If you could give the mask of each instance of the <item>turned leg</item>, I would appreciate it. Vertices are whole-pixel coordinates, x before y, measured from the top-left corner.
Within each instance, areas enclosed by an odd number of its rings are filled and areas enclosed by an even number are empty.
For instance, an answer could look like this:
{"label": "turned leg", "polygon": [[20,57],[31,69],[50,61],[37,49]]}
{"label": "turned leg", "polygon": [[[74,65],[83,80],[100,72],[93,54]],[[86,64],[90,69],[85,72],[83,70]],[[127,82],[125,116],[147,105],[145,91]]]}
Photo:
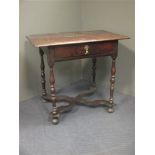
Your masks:
{"label": "turned leg", "polygon": [[50,84],[50,89],[51,99],[53,107],[52,114],[52,122],[53,124],[57,124],[59,121],[59,113],[57,109],[56,102],[56,98],[55,85],[54,86],[55,82],[54,73],[53,71],[54,63],[51,65],[50,66],[50,76],[49,80]]}
{"label": "turned leg", "polygon": [[40,47],[39,50],[41,61],[40,67],[41,71],[41,78],[42,92],[42,97],[47,95],[46,91],[46,87],[45,84],[46,86],[45,75],[45,71],[44,58],[43,59],[44,53]]}
{"label": "turned leg", "polygon": [[114,108],[113,105],[114,107],[113,99],[114,87],[115,81],[116,67],[115,63],[116,59],[116,57],[112,57],[112,63],[111,72],[110,87],[110,94],[109,103],[108,112],[110,113],[114,112]]}
{"label": "turned leg", "polygon": [[95,82],[96,74],[96,58],[94,58],[96,57],[92,58],[92,78],[93,86],[95,86]]}

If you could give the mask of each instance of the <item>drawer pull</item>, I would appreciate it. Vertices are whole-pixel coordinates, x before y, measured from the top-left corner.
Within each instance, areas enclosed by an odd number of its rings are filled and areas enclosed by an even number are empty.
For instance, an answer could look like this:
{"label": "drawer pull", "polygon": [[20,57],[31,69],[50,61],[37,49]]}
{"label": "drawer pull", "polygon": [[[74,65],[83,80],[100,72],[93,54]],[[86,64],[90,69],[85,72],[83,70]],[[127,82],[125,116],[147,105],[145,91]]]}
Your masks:
{"label": "drawer pull", "polygon": [[85,55],[89,54],[89,52],[88,49],[89,51],[89,46],[87,45],[84,46],[85,51]]}

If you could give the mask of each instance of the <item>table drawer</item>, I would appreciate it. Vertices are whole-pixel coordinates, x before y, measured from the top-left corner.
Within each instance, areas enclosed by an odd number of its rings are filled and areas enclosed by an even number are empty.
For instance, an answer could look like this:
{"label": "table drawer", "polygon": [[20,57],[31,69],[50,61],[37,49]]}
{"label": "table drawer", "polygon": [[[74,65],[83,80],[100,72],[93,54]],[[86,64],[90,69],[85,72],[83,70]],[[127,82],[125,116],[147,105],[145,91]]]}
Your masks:
{"label": "table drawer", "polygon": [[68,45],[56,46],[55,49],[55,58],[63,58],[76,57],[90,55],[92,52],[92,45],[90,44],[78,44],[76,45]]}
{"label": "table drawer", "polygon": [[117,41],[111,41],[109,42],[103,42],[89,43],[75,44],[71,45],[67,45],[55,46],[55,58],[56,60],[67,59],[83,58],[95,56],[98,56],[111,54],[115,52],[117,52]]}
{"label": "table drawer", "polygon": [[115,41],[111,42],[98,42],[93,44],[93,55],[102,55],[111,54],[115,52],[117,52],[117,42]]}

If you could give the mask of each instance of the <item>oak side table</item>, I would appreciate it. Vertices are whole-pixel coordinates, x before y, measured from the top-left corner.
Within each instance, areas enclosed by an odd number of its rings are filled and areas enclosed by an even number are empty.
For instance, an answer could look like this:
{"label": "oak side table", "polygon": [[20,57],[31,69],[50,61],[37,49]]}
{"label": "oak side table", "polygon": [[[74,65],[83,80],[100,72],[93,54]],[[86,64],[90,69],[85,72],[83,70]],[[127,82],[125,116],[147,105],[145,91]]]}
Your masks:
{"label": "oak side table", "polygon": [[[110,113],[114,112],[114,103],[113,98],[115,78],[116,68],[115,63],[118,53],[118,40],[129,39],[129,37],[101,30],[96,30],[98,31],[93,31],[71,32],[55,33],[51,34],[31,35],[27,37],[34,46],[39,48],[39,50],[41,61],[41,66],[40,64],[41,72],[42,98],[46,101],[51,102],[53,107],[51,114],[52,116],[52,124],[58,124],[60,116],[60,114],[66,112],[70,111],[75,104],[84,104],[90,106],[95,106],[102,105],[107,107],[107,111]],[[63,96],[56,96],[55,85],[54,70],[54,66],[55,62],[70,60],[78,59],[82,59],[85,58],[92,58],[92,84],[89,89],[79,94],[75,97]],[[109,56],[112,58],[112,62],[110,82],[110,95],[109,100],[98,100],[90,101],[84,98],[84,96],[91,95],[96,89],[95,83],[96,69],[96,58],[105,56]],[[45,71],[44,59],[43,57],[45,53],[47,56],[47,60],[50,71],[49,83],[50,85],[50,94],[49,96],[46,90]],[[58,106],[57,103],[62,101],[68,104],[64,106]]]}

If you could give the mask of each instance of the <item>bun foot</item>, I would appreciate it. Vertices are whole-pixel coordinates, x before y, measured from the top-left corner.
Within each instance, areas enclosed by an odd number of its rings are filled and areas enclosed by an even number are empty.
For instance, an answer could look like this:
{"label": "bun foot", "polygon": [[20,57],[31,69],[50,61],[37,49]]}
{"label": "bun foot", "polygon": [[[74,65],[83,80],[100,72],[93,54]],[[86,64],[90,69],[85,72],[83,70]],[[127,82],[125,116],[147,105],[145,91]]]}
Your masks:
{"label": "bun foot", "polygon": [[59,119],[60,115],[59,113],[53,113],[52,111],[52,124],[56,125],[57,124],[59,123]]}
{"label": "bun foot", "polygon": [[53,118],[52,120],[52,124],[56,125],[57,124],[59,123],[59,118]]}
{"label": "bun foot", "polygon": [[113,113],[114,112],[114,108],[111,107],[107,109],[108,114],[109,113]]}

